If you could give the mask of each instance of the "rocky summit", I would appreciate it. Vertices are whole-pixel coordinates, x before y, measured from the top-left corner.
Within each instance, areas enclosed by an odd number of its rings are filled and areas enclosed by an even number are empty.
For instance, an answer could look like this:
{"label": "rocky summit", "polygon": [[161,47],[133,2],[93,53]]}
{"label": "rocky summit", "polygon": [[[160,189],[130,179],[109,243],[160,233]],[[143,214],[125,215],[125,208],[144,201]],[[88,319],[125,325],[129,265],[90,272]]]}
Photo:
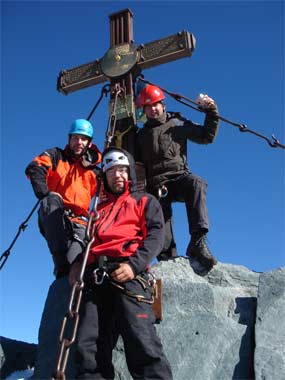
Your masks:
{"label": "rocky summit", "polygon": [[[173,260],[156,263],[152,269],[153,273],[162,280],[163,320],[155,325],[164,346],[164,350],[170,362],[175,380],[200,380],[237,379],[278,380],[283,378],[285,371],[285,267],[264,273],[258,273],[241,266],[219,263],[209,272],[203,271],[199,264],[184,257],[179,257]],[[58,338],[63,318],[67,310],[70,292],[67,277],[53,282],[49,289],[39,331],[39,341],[35,358],[35,350],[31,350],[29,361],[26,357],[26,368],[35,361],[33,379],[50,379],[54,373],[58,352]],[[120,339],[114,351],[114,362],[117,380],[131,380],[125,361],[123,344]],[[66,373],[66,379],[73,379],[75,374],[74,353],[74,346],[71,347]],[[13,363],[13,351],[6,352],[2,345],[2,364]],[[10,368],[5,367],[5,374],[14,370],[10,364]],[[15,346],[20,342],[14,341]]]}

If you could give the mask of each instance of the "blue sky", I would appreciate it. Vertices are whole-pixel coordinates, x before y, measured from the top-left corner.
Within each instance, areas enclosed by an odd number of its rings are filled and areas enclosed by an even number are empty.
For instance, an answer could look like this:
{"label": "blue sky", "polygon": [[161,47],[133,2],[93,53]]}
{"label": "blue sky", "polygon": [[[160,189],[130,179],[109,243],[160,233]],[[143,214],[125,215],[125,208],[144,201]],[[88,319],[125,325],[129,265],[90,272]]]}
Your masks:
{"label": "blue sky", "polygon": [[[285,144],[284,85],[284,2],[232,1],[178,1],[161,1],[81,1],[36,1],[1,1],[1,209],[1,254],[8,248],[18,229],[36,202],[31,186],[24,173],[26,165],[38,154],[50,147],[65,145],[70,124],[76,118],[87,117],[100,94],[102,84],[66,96],[56,91],[57,77],[61,69],[67,69],[102,57],[109,47],[109,14],[129,7],[134,14],[134,37],[136,45],[156,40],[186,29],[196,37],[196,49],[191,57],[143,71],[145,78],[169,90],[195,99],[199,93],[206,93],[216,100],[221,115],[270,137],[272,133]],[[285,265],[285,198],[284,150],[271,148],[262,140],[250,134],[240,133],[238,129],[222,122],[218,136],[213,145],[203,146],[188,142],[188,162],[193,172],[203,177],[208,183],[208,204],[211,227],[209,235],[209,243],[212,251],[219,261],[244,266],[258,272],[270,271]],[[1,336],[37,343],[37,332],[48,288],[53,281],[52,262],[46,242],[38,232],[36,212],[17,241],[5,266],[1,272]],[[183,203],[174,206],[174,225],[179,254],[184,255],[189,239],[186,215]],[[108,100],[104,99],[92,119],[95,131],[95,143],[102,149],[108,118]],[[203,123],[203,115],[174,101],[167,97],[167,109],[178,111],[194,121]]]}

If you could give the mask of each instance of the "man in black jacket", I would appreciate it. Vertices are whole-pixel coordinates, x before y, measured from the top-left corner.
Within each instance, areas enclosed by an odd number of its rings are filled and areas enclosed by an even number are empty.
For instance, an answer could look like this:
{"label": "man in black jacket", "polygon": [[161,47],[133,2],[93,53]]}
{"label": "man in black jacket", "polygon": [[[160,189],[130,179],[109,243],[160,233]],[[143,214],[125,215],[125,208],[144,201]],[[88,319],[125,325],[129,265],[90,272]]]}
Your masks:
{"label": "man in black jacket", "polygon": [[157,259],[164,260],[176,256],[176,244],[173,236],[172,223],[172,201],[185,202],[191,239],[187,249],[186,256],[195,257],[206,269],[210,269],[218,262],[207,247],[206,236],[209,229],[208,213],[206,205],[206,193],[207,183],[201,178],[192,173],[187,164],[187,139],[199,144],[208,144],[213,142],[217,134],[219,121],[217,107],[213,99],[201,93],[198,99],[199,107],[204,110],[206,114],[205,121],[203,126],[186,119],[178,113],[166,112],[164,101],[165,97],[160,88],[148,84],[141,92],[136,103],[144,109],[147,121],[142,128],[138,130],[136,145],[136,161],[143,163],[146,171],[147,191],[157,196],[160,200],[164,215],[166,226],[165,246]]}

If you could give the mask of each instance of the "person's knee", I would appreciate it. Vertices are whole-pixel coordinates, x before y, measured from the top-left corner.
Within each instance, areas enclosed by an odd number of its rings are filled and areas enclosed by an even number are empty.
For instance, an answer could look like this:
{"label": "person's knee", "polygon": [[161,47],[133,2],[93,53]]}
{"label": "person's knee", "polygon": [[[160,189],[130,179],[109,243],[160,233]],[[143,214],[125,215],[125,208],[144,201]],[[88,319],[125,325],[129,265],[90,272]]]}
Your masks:
{"label": "person's knee", "polygon": [[201,177],[197,175],[191,174],[186,177],[187,179],[186,183],[191,184],[191,186],[196,187],[207,187],[207,182]]}
{"label": "person's knee", "polygon": [[59,208],[64,206],[62,198],[60,195],[54,192],[50,192],[45,198],[48,204],[52,206],[52,205]]}
{"label": "person's knee", "polygon": [[46,217],[52,213],[57,210],[60,210],[60,212],[63,212],[64,206],[62,199],[58,194],[51,192],[46,197],[42,199],[40,207],[38,213],[40,220],[43,221]]}

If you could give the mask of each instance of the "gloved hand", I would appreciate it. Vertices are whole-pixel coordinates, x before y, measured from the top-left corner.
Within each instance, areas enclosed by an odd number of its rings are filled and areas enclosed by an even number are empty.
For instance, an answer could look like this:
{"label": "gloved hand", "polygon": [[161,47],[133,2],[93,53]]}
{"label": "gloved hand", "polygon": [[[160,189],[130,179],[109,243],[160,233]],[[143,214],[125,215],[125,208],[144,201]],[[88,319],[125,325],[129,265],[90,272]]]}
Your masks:
{"label": "gloved hand", "polygon": [[198,108],[202,110],[212,109],[216,108],[215,101],[206,94],[202,94],[202,93],[197,97],[196,101],[198,105]]}

